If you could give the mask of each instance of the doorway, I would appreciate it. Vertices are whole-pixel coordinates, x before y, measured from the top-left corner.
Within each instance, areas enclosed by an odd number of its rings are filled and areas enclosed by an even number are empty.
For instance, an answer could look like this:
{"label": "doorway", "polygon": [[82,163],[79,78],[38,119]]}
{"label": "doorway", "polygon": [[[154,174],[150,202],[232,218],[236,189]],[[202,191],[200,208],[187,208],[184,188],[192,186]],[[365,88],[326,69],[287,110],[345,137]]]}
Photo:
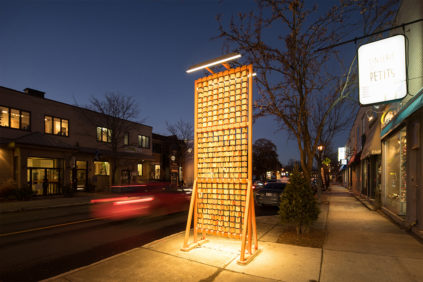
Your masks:
{"label": "doorway", "polygon": [[76,161],[76,171],[77,189],[78,191],[85,190],[87,189],[88,183],[87,184],[88,179],[87,174],[88,176],[88,168],[87,161]]}
{"label": "doorway", "polygon": [[36,158],[32,157],[27,159],[27,180],[29,186],[36,195],[45,195],[62,194],[62,169],[60,168],[61,160],[54,159]]}

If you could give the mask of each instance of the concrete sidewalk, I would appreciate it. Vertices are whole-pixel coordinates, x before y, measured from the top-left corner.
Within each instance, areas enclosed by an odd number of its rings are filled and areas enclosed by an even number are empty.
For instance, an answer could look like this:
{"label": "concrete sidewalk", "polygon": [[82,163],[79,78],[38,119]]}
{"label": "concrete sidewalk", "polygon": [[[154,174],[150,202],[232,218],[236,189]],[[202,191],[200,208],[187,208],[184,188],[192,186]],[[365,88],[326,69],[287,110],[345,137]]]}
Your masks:
{"label": "concrete sidewalk", "polygon": [[270,281],[274,280],[285,281],[423,281],[423,245],[378,213],[367,209],[342,187],[332,186],[330,191],[326,193],[330,205],[322,205],[323,209],[319,219],[320,224],[327,224],[327,238],[323,248],[309,248],[277,243],[278,237],[282,230],[277,216],[256,217],[260,252],[256,258],[247,265],[238,265],[236,261],[239,255],[240,241],[224,239],[219,237],[208,236],[210,242],[188,252],[179,251],[183,241],[183,232],[175,234],[87,266],[48,279],[48,281],[220,281]]}

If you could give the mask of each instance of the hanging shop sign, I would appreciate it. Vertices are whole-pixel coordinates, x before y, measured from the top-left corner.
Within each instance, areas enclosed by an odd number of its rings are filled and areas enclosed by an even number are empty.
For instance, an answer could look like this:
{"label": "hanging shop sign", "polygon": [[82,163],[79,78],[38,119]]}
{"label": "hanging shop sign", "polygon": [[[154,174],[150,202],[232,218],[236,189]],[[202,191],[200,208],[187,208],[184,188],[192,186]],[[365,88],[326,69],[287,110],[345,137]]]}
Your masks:
{"label": "hanging shop sign", "polygon": [[[194,170],[194,184],[183,249],[187,251],[207,241],[206,234],[241,239],[241,248],[240,263],[247,263],[258,250],[252,185],[252,65],[226,69],[228,70],[195,80]],[[193,216],[194,242],[188,243],[192,218]],[[201,239],[196,238],[200,233]],[[255,245],[252,250],[252,241]]]}
{"label": "hanging shop sign", "polygon": [[345,159],[346,159],[346,148],[344,147],[338,147],[338,161],[340,162]]}
{"label": "hanging shop sign", "polygon": [[405,37],[402,35],[397,35],[392,37],[366,44],[359,47],[358,52],[359,84],[359,100],[361,105],[368,105],[398,100],[404,98],[407,93],[406,71],[405,48]]}

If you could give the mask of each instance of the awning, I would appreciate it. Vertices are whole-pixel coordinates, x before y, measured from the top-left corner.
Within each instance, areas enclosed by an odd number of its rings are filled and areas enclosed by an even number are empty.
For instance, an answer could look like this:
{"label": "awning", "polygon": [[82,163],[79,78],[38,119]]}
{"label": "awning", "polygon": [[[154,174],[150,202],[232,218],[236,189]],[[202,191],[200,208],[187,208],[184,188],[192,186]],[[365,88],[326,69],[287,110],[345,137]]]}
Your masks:
{"label": "awning", "polygon": [[365,144],[364,145],[361,155],[361,160],[365,159],[371,155],[376,155],[381,154],[381,147],[380,128],[380,124],[377,124],[375,130],[374,130],[367,135]]}
{"label": "awning", "polygon": [[348,167],[349,166],[353,164],[356,162],[360,161],[360,159],[361,151],[358,153],[354,154],[351,158],[348,163]]}
{"label": "awning", "polygon": [[420,108],[423,107],[423,89],[422,87],[415,95],[412,99],[407,102],[407,103],[393,119],[382,129],[381,134],[381,138],[383,138],[391,132],[396,128],[407,118]]}

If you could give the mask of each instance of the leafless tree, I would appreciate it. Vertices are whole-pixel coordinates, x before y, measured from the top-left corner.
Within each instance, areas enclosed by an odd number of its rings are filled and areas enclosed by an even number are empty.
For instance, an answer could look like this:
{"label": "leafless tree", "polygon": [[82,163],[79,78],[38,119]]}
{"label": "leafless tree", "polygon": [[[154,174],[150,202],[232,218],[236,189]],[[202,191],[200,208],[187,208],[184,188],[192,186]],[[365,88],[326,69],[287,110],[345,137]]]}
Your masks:
{"label": "leafless tree", "polygon": [[116,184],[116,172],[118,164],[118,150],[123,145],[124,135],[125,133],[130,131],[132,122],[127,122],[133,120],[138,116],[138,107],[133,98],[129,96],[123,96],[113,92],[105,94],[103,98],[101,99],[94,97],[90,98],[90,109],[102,114],[97,122],[106,128],[107,128],[108,139],[106,143],[110,144],[111,152],[111,160],[112,184]]}
{"label": "leafless tree", "polygon": [[[227,26],[219,16],[219,37],[225,39],[228,44],[244,55],[245,61],[252,63],[257,74],[256,81],[259,94],[254,103],[255,109],[255,117],[273,116],[283,130],[285,130],[296,140],[300,154],[300,164],[306,179],[310,179],[315,153],[322,140],[331,138],[340,131],[347,128],[358,107],[358,103],[349,98],[356,93],[356,57],[346,68],[337,48],[324,48],[340,42],[349,36],[352,30],[364,22],[349,20],[350,16],[360,14],[367,19],[374,17],[379,19],[378,27],[392,18],[382,18],[371,10],[381,6],[376,0],[354,1],[347,0],[333,6],[324,13],[316,6],[308,7],[303,0],[262,0],[257,2],[258,9],[247,13],[240,13],[237,17],[233,17]],[[375,22],[368,19],[369,24]]]}
{"label": "leafless tree", "polygon": [[167,129],[171,135],[177,136],[178,144],[178,149],[176,158],[179,166],[183,167],[187,158],[193,151],[193,144],[194,128],[192,123],[180,119],[176,122],[172,124],[168,122],[166,122]]}

